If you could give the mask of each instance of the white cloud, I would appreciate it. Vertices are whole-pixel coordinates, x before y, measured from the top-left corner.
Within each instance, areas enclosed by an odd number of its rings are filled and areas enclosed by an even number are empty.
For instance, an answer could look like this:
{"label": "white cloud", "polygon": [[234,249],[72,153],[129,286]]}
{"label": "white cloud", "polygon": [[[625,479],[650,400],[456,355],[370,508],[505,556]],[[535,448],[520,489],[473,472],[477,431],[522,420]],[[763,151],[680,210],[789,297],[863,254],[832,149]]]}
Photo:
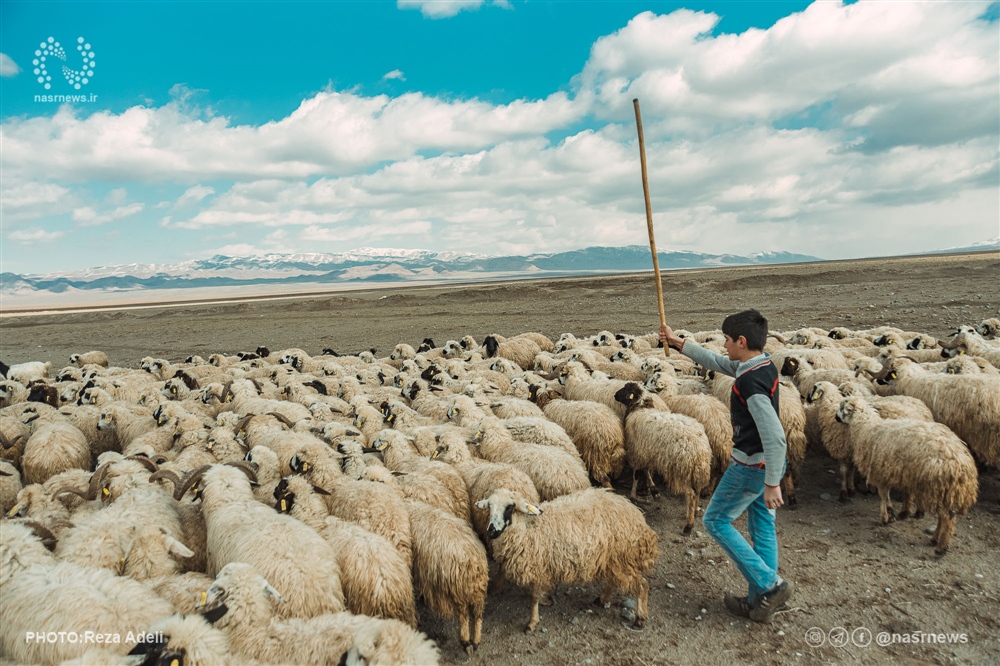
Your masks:
{"label": "white cloud", "polygon": [[215,189],[208,186],[197,185],[189,188],[179,197],[176,203],[176,207],[182,207],[192,205],[197,203],[209,196],[215,194]]}
{"label": "white cloud", "polygon": [[258,126],[231,126],[226,118],[203,119],[184,113],[175,102],[156,109],[135,106],[118,115],[101,111],[84,118],[76,116],[78,108],[62,106],[53,118],[9,119],[3,126],[5,173],[27,178],[30,173],[44,178],[173,180],[178,181],[218,178],[299,178],[312,175],[350,173],[384,161],[405,159],[419,151],[473,151],[512,137],[537,135],[564,126],[580,117],[583,109],[561,92],[539,101],[518,100],[498,107],[478,100],[447,101],[413,92],[396,97],[362,97],[352,93],[322,92],[304,101],[288,118]]}
{"label": "white cloud", "polygon": [[17,75],[21,70],[14,60],[4,53],[0,53],[0,77],[12,77]]}
{"label": "white cloud", "polygon": [[70,211],[77,202],[69,189],[58,184],[34,181],[20,182],[5,177],[0,188],[0,207],[4,220],[27,220],[63,214]]}
{"label": "white cloud", "polygon": [[8,234],[8,239],[25,244],[32,244],[52,242],[63,236],[65,232],[60,232],[56,231],[50,232],[40,229],[26,229],[14,231]]}
{"label": "white cloud", "polygon": [[425,17],[435,19],[452,17],[464,10],[477,9],[483,4],[483,0],[397,0],[397,8],[402,9],[419,9]]}
{"label": "white cloud", "polygon": [[402,81],[407,81],[404,74],[400,69],[395,69],[382,76],[383,80],[390,80],[394,79]]}
{"label": "white cloud", "polygon": [[140,203],[135,203],[124,206],[120,206],[109,211],[101,212],[96,211],[93,207],[87,206],[74,209],[72,213],[72,220],[83,227],[96,226],[135,215],[143,211],[146,204]]}
{"label": "white cloud", "polygon": [[112,205],[119,206],[124,203],[127,196],[127,192],[125,188],[117,188],[110,191],[105,200]]}

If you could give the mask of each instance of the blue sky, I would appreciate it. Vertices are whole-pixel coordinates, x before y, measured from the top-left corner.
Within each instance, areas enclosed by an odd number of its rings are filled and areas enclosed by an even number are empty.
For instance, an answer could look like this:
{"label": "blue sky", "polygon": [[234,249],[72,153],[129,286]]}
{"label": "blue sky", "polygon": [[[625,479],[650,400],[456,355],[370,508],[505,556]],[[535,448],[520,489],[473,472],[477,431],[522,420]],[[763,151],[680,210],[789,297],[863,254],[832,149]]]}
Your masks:
{"label": "blue sky", "polygon": [[[216,254],[334,252],[368,246],[515,254],[647,242],[631,98],[641,99],[659,248],[714,252],[796,251],[829,258],[891,254],[963,245],[1000,235],[997,152],[1000,98],[997,3],[857,2],[418,2],[5,2],[0,6],[1,270],[37,274],[124,263],[171,263]],[[50,89],[37,82],[35,53],[50,36],[66,49],[66,62],[49,57]],[[93,75],[76,91],[62,78],[61,65],[80,71],[79,36],[92,47]],[[85,102],[40,101],[37,95],[81,95]]]}

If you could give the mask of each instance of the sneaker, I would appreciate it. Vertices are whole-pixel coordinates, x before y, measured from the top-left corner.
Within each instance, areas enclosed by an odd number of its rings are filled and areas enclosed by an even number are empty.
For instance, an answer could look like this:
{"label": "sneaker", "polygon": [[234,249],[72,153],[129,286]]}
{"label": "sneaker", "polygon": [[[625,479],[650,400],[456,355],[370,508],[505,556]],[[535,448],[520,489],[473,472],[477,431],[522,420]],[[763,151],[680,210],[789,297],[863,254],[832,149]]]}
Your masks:
{"label": "sneaker", "polygon": [[727,610],[740,617],[749,618],[753,607],[749,602],[747,597],[738,597],[727,593],[724,598],[724,604]]}
{"label": "sneaker", "polygon": [[774,613],[790,598],[794,589],[794,585],[790,581],[781,580],[777,585],[760,597],[757,604],[750,610],[749,615],[750,619],[760,623],[769,623],[773,618]]}

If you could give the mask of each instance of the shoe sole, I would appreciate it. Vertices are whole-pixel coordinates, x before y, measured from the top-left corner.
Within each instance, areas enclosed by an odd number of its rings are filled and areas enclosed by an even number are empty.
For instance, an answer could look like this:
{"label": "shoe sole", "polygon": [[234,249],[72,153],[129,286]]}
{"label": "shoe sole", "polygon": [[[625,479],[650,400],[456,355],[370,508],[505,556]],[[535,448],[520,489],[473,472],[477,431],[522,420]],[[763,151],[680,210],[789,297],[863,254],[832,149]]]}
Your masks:
{"label": "shoe sole", "polygon": [[[750,611],[750,619],[760,623],[768,623],[773,619],[773,615],[786,603],[791,596],[794,590],[794,584],[786,580],[786,586],[771,599],[767,611],[759,606]],[[755,611],[760,611],[764,610],[763,613],[755,613]]]}

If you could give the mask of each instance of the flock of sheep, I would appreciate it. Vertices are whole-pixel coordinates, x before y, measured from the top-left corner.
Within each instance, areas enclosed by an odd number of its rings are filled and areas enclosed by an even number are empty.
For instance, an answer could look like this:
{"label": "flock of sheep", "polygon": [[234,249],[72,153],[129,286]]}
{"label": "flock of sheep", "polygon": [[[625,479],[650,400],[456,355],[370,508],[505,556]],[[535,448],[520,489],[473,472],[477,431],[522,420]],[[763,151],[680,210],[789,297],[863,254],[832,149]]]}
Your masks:
{"label": "flock of sheep", "polygon": [[[456,619],[460,643],[471,656],[481,641],[486,597],[509,580],[531,593],[530,632],[540,623],[539,608],[558,585],[601,583],[597,604],[607,606],[617,592],[634,599],[634,626],[641,628],[649,615],[647,576],[659,557],[658,538],[634,503],[612,491],[612,481],[631,469],[631,499],[660,483],[687,500],[682,532],[690,533],[700,499],[706,498],[729,463],[732,445],[728,406],[732,378],[707,374],[678,353],[659,347],[656,334],[635,336],[605,332],[582,339],[566,333],[555,342],[538,333],[412,346],[400,343],[386,359],[374,354],[310,356],[300,349],[192,357],[181,363],[145,357],[137,370],[111,366],[102,351],[77,355],[52,377],[51,363],[0,364],[0,568],[4,617],[0,630],[0,653],[17,663],[269,663],[436,664],[439,650],[418,628],[417,601],[439,617]],[[947,551],[959,517],[978,500],[978,464],[1000,467],[1000,321],[987,320],[944,341],[887,327],[864,331],[807,329],[770,335],[766,349],[782,373],[779,415],[787,436],[789,470],[782,484],[793,507],[798,470],[808,446],[821,447],[840,463],[842,500],[854,493],[856,470],[880,493],[882,523],[927,511],[937,514],[936,551]],[[109,638],[104,644],[77,640],[27,640],[41,632],[89,632]],[[723,335],[713,332],[681,333],[722,354]],[[894,512],[889,490],[901,492],[901,511]]]}

